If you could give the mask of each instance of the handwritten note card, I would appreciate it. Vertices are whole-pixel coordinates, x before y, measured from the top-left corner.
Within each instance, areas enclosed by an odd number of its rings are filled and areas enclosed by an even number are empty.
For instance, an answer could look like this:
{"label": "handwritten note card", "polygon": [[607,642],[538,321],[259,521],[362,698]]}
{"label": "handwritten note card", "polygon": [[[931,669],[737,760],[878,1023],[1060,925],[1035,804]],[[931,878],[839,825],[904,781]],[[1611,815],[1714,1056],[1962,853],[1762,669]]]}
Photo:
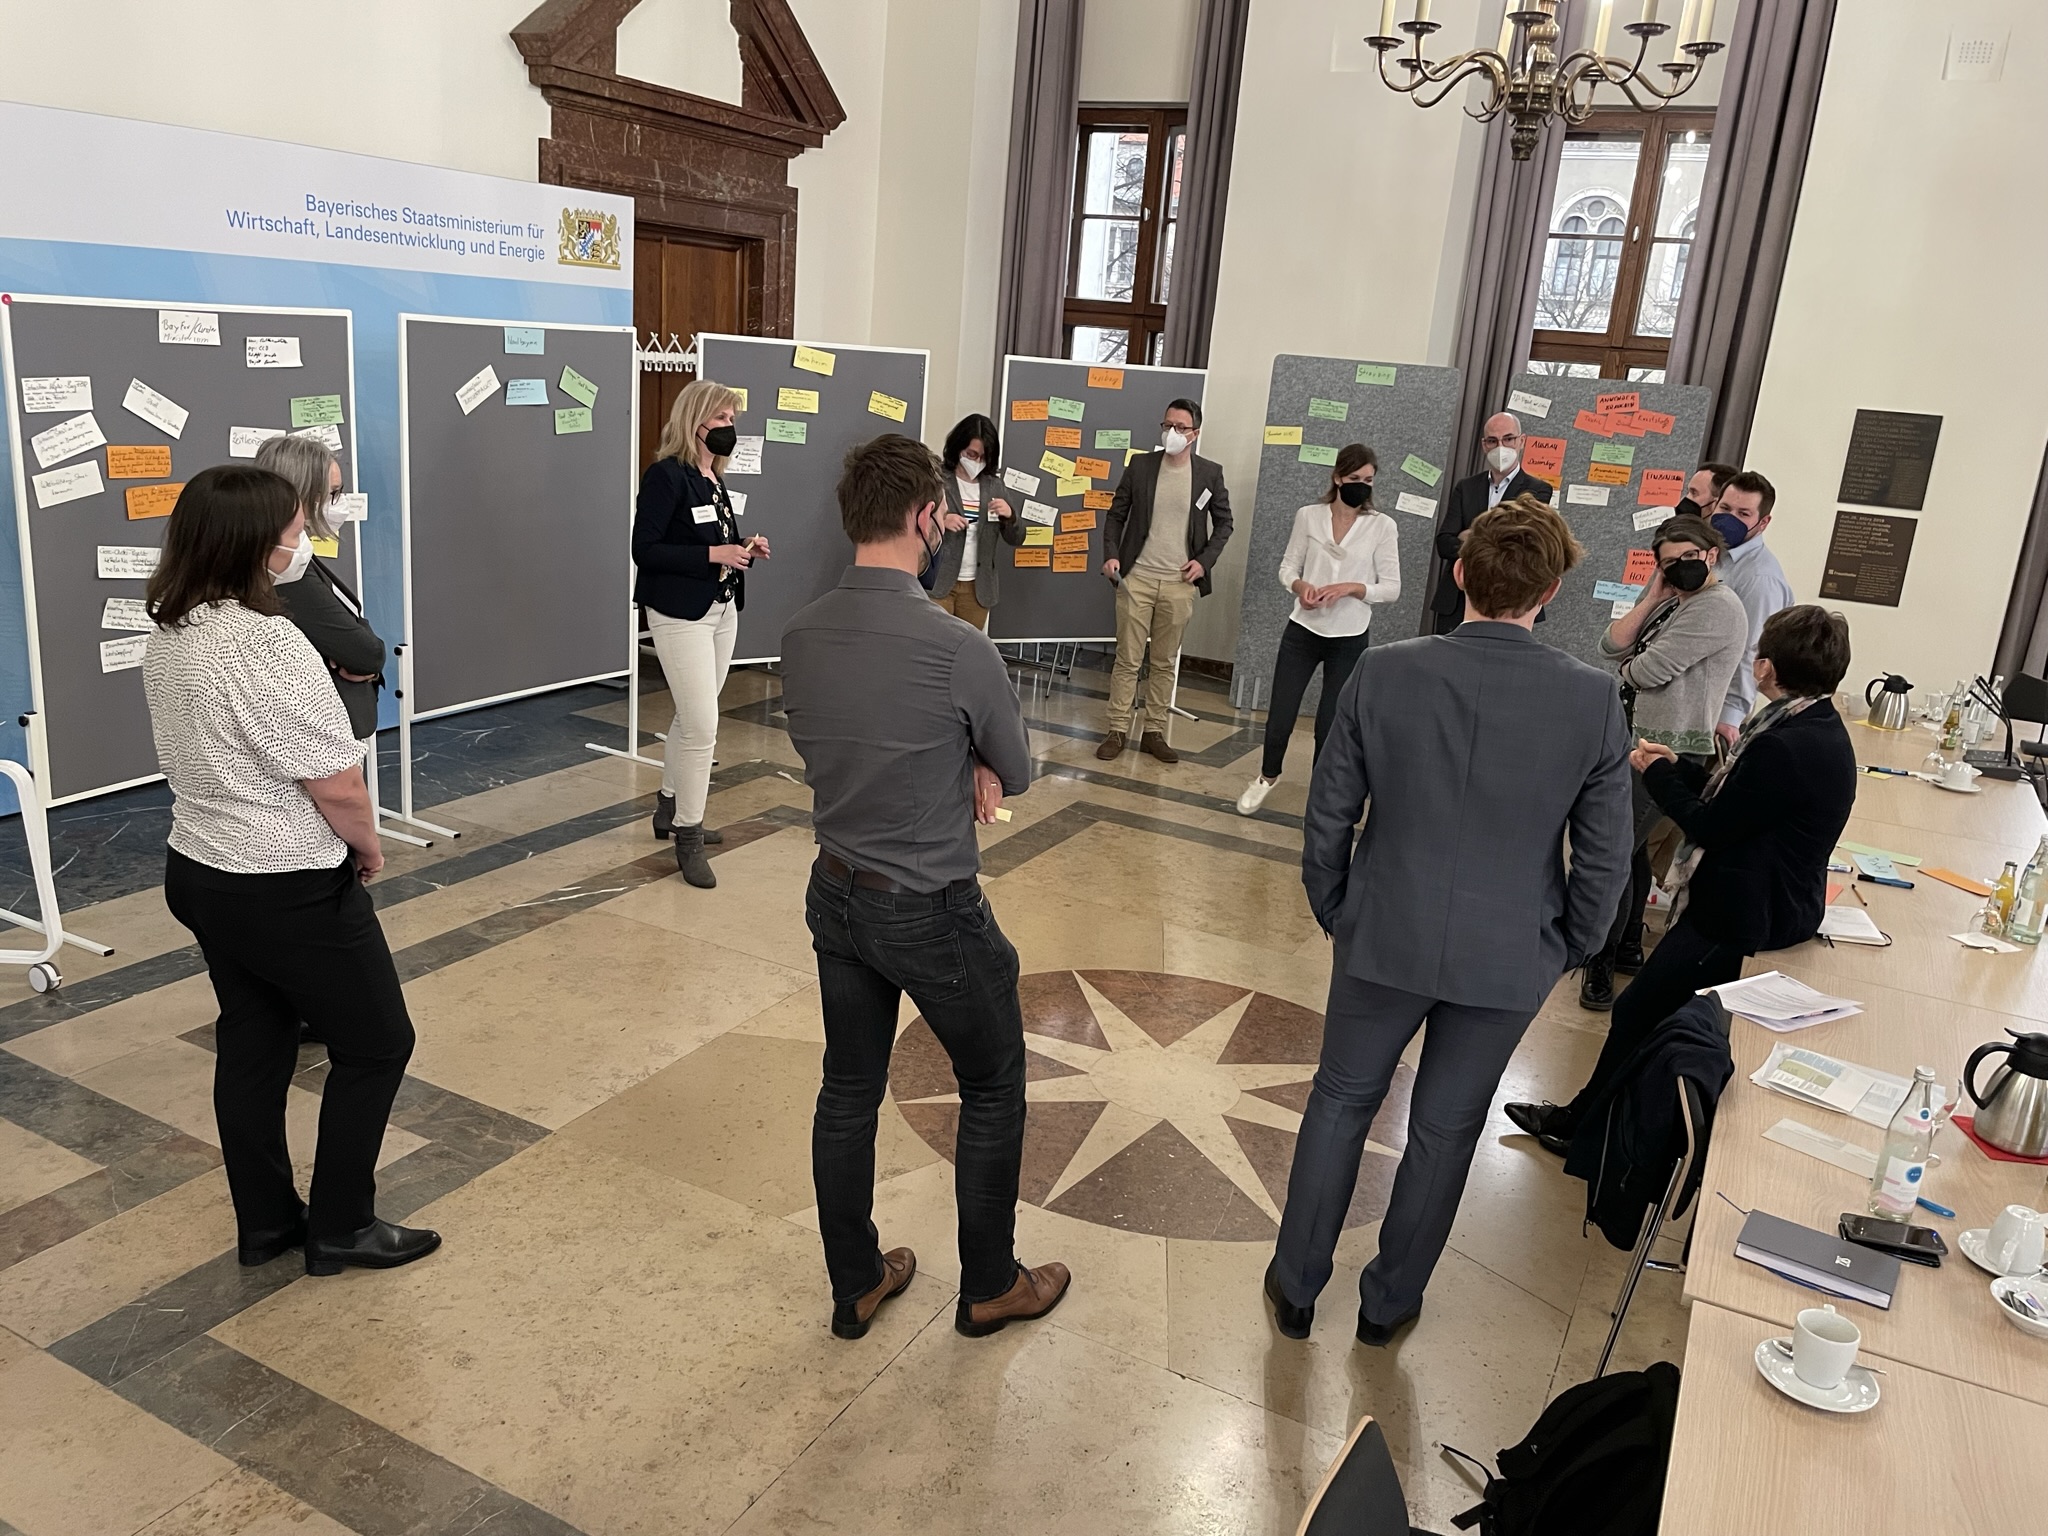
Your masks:
{"label": "handwritten note card", "polygon": [[465,415],[472,413],[483,401],[496,394],[501,386],[493,366],[487,365],[456,390],[455,394],[458,404]]}
{"label": "handwritten note card", "polygon": [[129,486],[124,495],[126,516],[129,521],[146,520],[170,516],[184,487],[182,483]]}
{"label": "handwritten note card", "polygon": [[1048,544],[1044,547],[1030,546],[1027,540],[1027,545],[1013,550],[1013,567],[1049,569],[1052,552]]}
{"label": "handwritten note card", "polygon": [[86,412],[56,424],[35,435],[30,442],[40,467],[48,468],[85,451],[104,445],[106,440],[91,412]]}
{"label": "handwritten note card", "polygon": [[1401,491],[1396,495],[1396,509],[1403,513],[1424,517],[1434,518],[1438,505],[1434,499],[1411,492]]}
{"label": "handwritten note card", "polygon": [[1410,454],[1405,457],[1401,467],[1402,472],[1426,485],[1434,487],[1441,477],[1441,469],[1414,455]]}
{"label": "handwritten note card", "polygon": [[1106,479],[1111,472],[1111,465],[1107,460],[1094,457],[1081,457],[1076,460],[1076,470],[1081,477],[1097,479]]}
{"label": "handwritten note card", "polygon": [[1027,496],[1035,495],[1040,487],[1041,477],[1015,468],[1006,468],[1002,473],[1002,481],[1006,488],[1016,491]]}
{"label": "handwritten note card", "polygon": [[1611,489],[1605,485],[1585,484],[1573,484],[1568,488],[1566,500],[1570,504],[1604,507],[1609,505]]}
{"label": "handwritten note card", "polygon": [[807,444],[807,422],[769,417],[766,421],[765,437],[768,442],[791,444]]}
{"label": "handwritten note card", "polygon": [[1663,469],[1644,469],[1638,501],[1645,506],[1674,507],[1682,497],[1686,478],[1682,471]]}
{"label": "handwritten note card", "polygon": [[782,387],[778,391],[777,406],[779,410],[796,413],[815,414],[819,411],[819,391]]}
{"label": "handwritten note card", "polygon": [[1343,422],[1348,420],[1349,403],[1345,401],[1316,398],[1312,397],[1308,403],[1308,416],[1313,419]]}
{"label": "handwritten note card", "polygon": [[160,344],[220,346],[219,319],[216,313],[174,310],[158,310],[158,339]]}
{"label": "handwritten note card", "polygon": [[1523,456],[1523,467],[1530,475],[1548,481],[1553,487],[1561,483],[1566,444],[1564,440],[1544,437],[1530,437],[1525,440]]}
{"label": "handwritten note card", "polygon": [[1124,386],[1124,369],[1110,367],[1090,367],[1087,377],[1087,387],[1108,390],[1121,390]]}
{"label": "handwritten note card", "polygon": [[795,347],[792,366],[799,370],[832,377],[836,366],[836,353],[799,344]]}
{"label": "handwritten note card", "polygon": [[101,628],[146,633],[156,628],[148,613],[144,600],[135,598],[110,597],[103,601]]}
{"label": "handwritten note card", "polygon": [[284,428],[232,426],[230,430],[228,451],[231,458],[253,458],[263,442],[271,438],[287,435]]}
{"label": "handwritten note card", "polygon": [[265,337],[252,336],[245,338],[245,365],[250,368],[297,368],[302,366],[300,338],[293,336]]}
{"label": "handwritten note card", "polygon": [[1094,432],[1093,448],[1099,452],[1106,451],[1124,451],[1130,448],[1130,432],[1126,429],[1099,429]]}
{"label": "handwritten note card", "polygon": [[869,413],[900,423],[907,419],[907,401],[879,391],[871,391],[867,406]]}
{"label": "handwritten note card", "polygon": [[1632,465],[1635,451],[1633,445],[1610,443],[1594,444],[1591,450],[1591,461],[1597,463],[1624,465]]}
{"label": "handwritten note card", "polygon": [[290,402],[290,416],[293,429],[325,425],[340,425],[344,420],[341,395],[331,394],[293,398]]}
{"label": "handwritten note card", "polygon": [[1075,462],[1048,450],[1043,453],[1039,462],[1039,468],[1046,473],[1064,478],[1073,477],[1077,472]]}
{"label": "handwritten note card", "polygon": [[504,402],[507,406],[547,406],[550,402],[545,378],[516,378],[505,381]]}
{"label": "handwritten note card", "polygon": [[544,355],[546,334],[544,327],[504,326],[503,331],[503,350],[508,355]]}
{"label": "handwritten note card", "polygon": [[155,547],[121,546],[98,546],[96,550],[96,573],[100,579],[145,579],[155,571],[162,551]]}
{"label": "handwritten note card", "polygon": [[167,477],[172,471],[171,451],[168,445],[142,445],[138,446],[109,446],[106,451],[108,479],[145,479]]}
{"label": "handwritten note card", "polygon": [[559,408],[554,411],[554,435],[568,435],[592,432],[593,420],[590,408],[580,406],[571,408]]}
{"label": "handwritten note card", "polygon": [[1077,422],[1083,419],[1085,412],[1085,402],[1054,396],[1048,400],[1048,412],[1051,417]]}
{"label": "handwritten note card", "polygon": [[1397,369],[1395,365],[1359,364],[1356,369],[1355,383],[1378,386],[1392,386],[1396,383]]}
{"label": "handwritten note card", "polygon": [[1049,527],[1056,522],[1058,514],[1057,508],[1049,504],[1027,499],[1021,514],[1026,522]]}
{"label": "handwritten note card", "polygon": [[174,438],[180,438],[190,412],[138,379],[132,379],[123,401],[124,408]]}
{"label": "handwritten note card", "polygon": [[1011,419],[1017,421],[1043,421],[1049,418],[1049,400],[1017,400],[1012,402]]}
{"label": "handwritten note card", "polygon": [[1336,463],[1338,451],[1334,446],[1308,444],[1300,447],[1298,454],[1298,462],[1314,464],[1332,468]]}
{"label": "handwritten note card", "polygon": [[31,481],[38,509],[47,509],[101,493],[105,488],[97,460],[89,459],[79,463],[32,476]]}
{"label": "handwritten note card", "polygon": [[1062,498],[1085,496],[1093,484],[1091,477],[1084,476],[1062,477],[1056,479],[1055,495]]}
{"label": "handwritten note card", "polygon": [[1044,441],[1046,447],[1078,449],[1082,447],[1082,430],[1077,427],[1047,426]]}
{"label": "handwritten note card", "polygon": [[1596,484],[1606,486],[1626,486],[1632,476],[1632,470],[1626,465],[1596,462],[1588,467],[1588,480]]}
{"label": "handwritten note card", "polygon": [[1552,402],[1549,398],[1519,390],[1513,390],[1508,397],[1507,410],[1519,415],[1546,419]]}
{"label": "handwritten note card", "polygon": [[145,660],[148,637],[138,635],[100,642],[99,650],[103,674],[140,668]]}
{"label": "handwritten note card", "polygon": [[723,473],[728,477],[735,475],[757,475],[762,473],[762,463],[764,439],[763,435],[739,435],[736,439],[734,450],[727,460]]}
{"label": "handwritten note card", "polygon": [[1303,427],[1296,425],[1269,425],[1264,429],[1264,441],[1265,445],[1298,446],[1303,442]]}
{"label": "handwritten note card", "polygon": [[25,414],[86,411],[92,410],[91,382],[89,376],[52,376],[21,379],[22,409]]}

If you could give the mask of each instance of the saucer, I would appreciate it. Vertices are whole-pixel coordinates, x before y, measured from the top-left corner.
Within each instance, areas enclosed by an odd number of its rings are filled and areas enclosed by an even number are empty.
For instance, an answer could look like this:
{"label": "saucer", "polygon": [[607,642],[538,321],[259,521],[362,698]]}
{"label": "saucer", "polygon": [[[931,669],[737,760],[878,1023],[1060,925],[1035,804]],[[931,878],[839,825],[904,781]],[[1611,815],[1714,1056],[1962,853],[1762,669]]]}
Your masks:
{"label": "saucer", "polygon": [[2023,1292],[2044,1305],[2048,1305],[2048,1285],[2039,1277],[2010,1277],[1992,1281],[1990,1290],[2001,1314],[2014,1326],[2030,1336],[2041,1339],[2048,1339],[2048,1323],[2021,1314],[2005,1303],[2005,1297],[2012,1292]]}
{"label": "saucer", "polygon": [[1984,792],[1983,785],[1973,782],[1966,786],[1954,786],[1936,778],[1929,781],[1937,788],[1953,793],[1976,794]]}
{"label": "saucer", "polygon": [[1880,1391],[1875,1375],[1861,1365],[1852,1365],[1841,1384],[1830,1391],[1814,1387],[1799,1378],[1788,1355],[1781,1353],[1778,1346],[1791,1347],[1790,1338],[1775,1340],[1766,1338],[1757,1345],[1754,1357],[1759,1373],[1777,1389],[1802,1404],[1828,1412],[1850,1414],[1866,1411],[1878,1404]]}

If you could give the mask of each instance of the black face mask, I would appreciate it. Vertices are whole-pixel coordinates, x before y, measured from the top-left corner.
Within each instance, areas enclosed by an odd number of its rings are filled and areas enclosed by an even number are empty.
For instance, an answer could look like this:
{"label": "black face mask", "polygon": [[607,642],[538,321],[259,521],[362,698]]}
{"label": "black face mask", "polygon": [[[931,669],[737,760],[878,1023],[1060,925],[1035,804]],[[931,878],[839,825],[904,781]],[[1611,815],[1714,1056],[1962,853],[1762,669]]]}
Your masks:
{"label": "black face mask", "polygon": [[736,447],[737,437],[736,428],[730,424],[709,429],[704,436],[704,445],[714,457],[729,457]]}
{"label": "black face mask", "polygon": [[1664,581],[1675,590],[1686,593],[1696,592],[1705,585],[1709,573],[1706,561],[1696,558],[1682,558],[1672,562],[1663,569]]}
{"label": "black face mask", "polygon": [[1365,507],[1370,503],[1372,495],[1371,483],[1351,481],[1341,483],[1338,487],[1339,496],[1346,506],[1355,509]]}
{"label": "black face mask", "polygon": [[1703,516],[1701,506],[1688,495],[1681,498],[1672,509],[1672,516],[1684,515]]}
{"label": "black face mask", "polygon": [[[921,586],[928,592],[932,590],[936,573],[936,562],[938,555],[944,546],[944,530],[939,529],[939,542],[936,547],[921,534],[920,541],[924,554],[924,559],[918,578]],[[936,513],[933,521],[936,526]]]}

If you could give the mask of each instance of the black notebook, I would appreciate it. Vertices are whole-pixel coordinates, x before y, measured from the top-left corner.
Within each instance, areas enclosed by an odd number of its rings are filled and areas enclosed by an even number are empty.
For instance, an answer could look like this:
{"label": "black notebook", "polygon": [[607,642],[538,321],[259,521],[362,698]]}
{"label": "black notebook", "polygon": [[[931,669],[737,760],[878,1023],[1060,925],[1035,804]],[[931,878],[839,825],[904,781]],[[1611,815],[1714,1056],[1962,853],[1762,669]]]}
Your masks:
{"label": "black notebook", "polygon": [[1843,1241],[1830,1234],[1793,1223],[1756,1209],[1748,1215],[1735,1244],[1736,1257],[1755,1263],[1787,1279],[1831,1295],[1889,1310],[1900,1274],[1900,1262],[1896,1257]]}

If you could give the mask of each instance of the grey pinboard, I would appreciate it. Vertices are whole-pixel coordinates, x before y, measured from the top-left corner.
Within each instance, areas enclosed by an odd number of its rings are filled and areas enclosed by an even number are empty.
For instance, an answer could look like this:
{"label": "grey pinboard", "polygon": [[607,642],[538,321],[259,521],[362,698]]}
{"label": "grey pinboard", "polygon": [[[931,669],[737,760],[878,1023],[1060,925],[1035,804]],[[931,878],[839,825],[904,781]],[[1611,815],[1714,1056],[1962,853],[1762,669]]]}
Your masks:
{"label": "grey pinboard", "polygon": [[[759,475],[727,473],[729,488],[748,497],[740,523],[743,534],[766,536],[773,554],[749,570],[734,657],[737,662],[767,661],[780,657],[783,632],[796,612],[838,584],[853,555],[839,513],[836,488],[847,450],[888,432],[923,439],[929,353],[919,350],[813,343],[800,344],[832,355],[833,371],[829,376],[795,367],[798,342],[790,339],[706,334],[699,335],[699,377],[747,391],[746,407],[736,419],[741,436],[766,436],[769,420],[804,423],[804,443],[764,441]],[[784,409],[779,402],[785,389],[816,392],[817,412]],[[903,421],[870,409],[876,394],[905,403]]]}
{"label": "grey pinboard", "polygon": [[[1088,510],[1084,495],[1057,497],[1056,476],[1040,467],[1047,451],[1067,459],[1100,458],[1110,465],[1107,477],[1091,477],[1096,493],[1112,493],[1123,476],[1126,451],[1096,447],[1097,432],[1127,432],[1131,449],[1148,452],[1157,446],[1164,407],[1175,398],[1204,399],[1205,370],[1138,366],[1116,367],[1053,359],[1006,356],[999,424],[1003,467],[1041,479],[1036,495],[1006,488],[1004,495],[1021,516],[1025,499],[1058,509],[1063,524],[1071,514]],[[1115,638],[1114,587],[1101,575],[1107,507],[1098,505],[1088,541],[1086,570],[1066,571],[1014,564],[1027,550],[1004,547],[999,604],[990,614],[990,638],[1005,641],[1109,641]],[[1017,419],[1017,402],[1043,402],[1055,397],[1081,403],[1082,419]],[[1082,447],[1046,446],[1047,429],[1080,429]],[[1121,378],[1120,388],[1089,384],[1090,373],[1116,372]]]}
{"label": "grey pinboard", "polygon": [[[517,328],[544,332],[544,353],[507,354],[505,322],[400,315],[402,484],[404,494],[407,637],[411,647],[411,716],[418,718],[622,673],[629,667],[630,535],[635,489],[637,366],[633,328],[511,322]],[[556,412],[582,406],[560,383],[567,367],[598,386],[588,432],[557,434]],[[499,376],[499,388],[465,415],[455,392],[487,366]],[[546,405],[507,405],[510,380],[543,380]]]}
{"label": "grey pinboard", "polygon": [[[166,517],[128,518],[128,489],[184,483],[204,468],[228,462],[231,427],[287,429],[294,397],[339,395],[342,403],[339,458],[346,486],[356,486],[351,321],[347,311],[268,309],[12,295],[6,304],[7,392],[35,700],[45,751],[43,798],[50,804],[72,801],[161,776],[139,666],[103,672],[101,642],[143,638],[139,633],[101,628],[107,598],[142,599],[144,579],[98,577],[99,546],[161,548]],[[105,446],[43,466],[30,443],[35,436],[80,413],[70,410],[27,414],[21,379],[88,376],[94,417],[109,446],[170,448],[170,474],[112,480]],[[39,508],[32,476],[96,462],[105,488],[100,493]],[[177,437],[123,407],[132,381],[139,381],[188,413]],[[159,310],[217,316],[219,344],[180,344],[159,341]],[[302,362],[297,368],[250,368],[245,343],[251,337],[298,337]],[[353,526],[344,528],[338,565],[348,580],[360,582]]]}
{"label": "grey pinboard", "polygon": [[[1267,429],[1301,429],[1301,445],[1268,442],[1262,446],[1255,514],[1250,531],[1231,698],[1243,708],[1268,705],[1278,647],[1296,600],[1278,584],[1278,570],[1299,508],[1323,498],[1330,486],[1331,466],[1303,459],[1305,449],[1333,449],[1358,441],[1376,451],[1375,508],[1393,520],[1398,532],[1402,591],[1397,601],[1374,608],[1370,634],[1375,645],[1414,636],[1421,629],[1435,522],[1451,483],[1450,446],[1461,376],[1458,369],[1282,354],[1274,360],[1266,419]],[[1320,695],[1320,671],[1305,697],[1304,710],[1313,710]],[[1368,382],[1391,374],[1392,383]],[[1424,469],[1437,472],[1433,484]]]}

